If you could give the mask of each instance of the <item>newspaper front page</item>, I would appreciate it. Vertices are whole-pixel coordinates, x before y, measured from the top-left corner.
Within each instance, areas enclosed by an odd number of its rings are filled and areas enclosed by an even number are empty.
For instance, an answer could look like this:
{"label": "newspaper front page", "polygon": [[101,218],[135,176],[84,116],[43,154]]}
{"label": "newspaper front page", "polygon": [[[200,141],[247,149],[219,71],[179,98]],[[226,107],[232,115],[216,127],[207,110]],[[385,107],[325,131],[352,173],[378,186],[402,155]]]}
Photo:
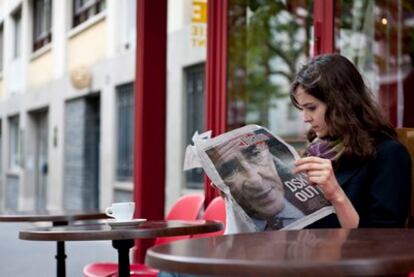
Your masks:
{"label": "newspaper front page", "polygon": [[248,125],[210,139],[211,131],[193,137],[194,144],[186,154],[185,169],[201,166],[214,185],[219,189],[226,201],[227,222],[226,233],[237,233],[285,229],[301,229],[317,220],[334,212],[333,208],[323,195],[319,188],[309,183],[305,175],[301,174],[293,175],[292,170],[294,161],[300,157],[293,147],[287,144],[280,138],[272,134],[266,129],[257,125]]}

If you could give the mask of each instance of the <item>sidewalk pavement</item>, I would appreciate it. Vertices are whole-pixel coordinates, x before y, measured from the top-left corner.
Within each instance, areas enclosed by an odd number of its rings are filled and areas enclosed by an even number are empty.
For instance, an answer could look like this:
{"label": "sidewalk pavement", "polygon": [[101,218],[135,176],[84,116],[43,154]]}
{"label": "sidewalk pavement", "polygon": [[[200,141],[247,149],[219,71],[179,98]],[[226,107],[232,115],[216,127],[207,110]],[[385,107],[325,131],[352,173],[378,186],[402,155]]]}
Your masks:
{"label": "sidewalk pavement", "polygon": [[[0,277],[56,277],[56,262],[55,258],[56,250],[56,242],[19,240],[18,235],[19,230],[33,227],[33,225],[26,223],[6,223],[2,222],[0,225]],[[112,248],[111,241],[87,241],[75,242],[70,241],[65,243],[66,257],[66,277],[81,277],[83,267],[88,263],[100,261],[117,261],[117,255],[116,250]]]}

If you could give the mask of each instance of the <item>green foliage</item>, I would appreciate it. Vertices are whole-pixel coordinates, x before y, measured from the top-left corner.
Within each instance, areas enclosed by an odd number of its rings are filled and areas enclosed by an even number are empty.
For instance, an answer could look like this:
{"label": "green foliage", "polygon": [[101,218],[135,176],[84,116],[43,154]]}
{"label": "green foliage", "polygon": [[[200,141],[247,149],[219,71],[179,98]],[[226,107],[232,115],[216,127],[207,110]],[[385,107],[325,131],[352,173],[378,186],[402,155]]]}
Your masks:
{"label": "green foliage", "polygon": [[[288,93],[288,86],[292,81],[298,69],[299,61],[309,56],[310,31],[313,23],[312,16],[313,1],[307,0],[302,2],[305,6],[294,6],[287,1],[277,0],[234,0],[230,2],[229,31],[229,101],[243,101],[247,106],[249,111],[259,113],[264,116],[275,101],[270,101],[273,99],[286,97]],[[262,118],[263,123],[266,124],[266,119]]]}

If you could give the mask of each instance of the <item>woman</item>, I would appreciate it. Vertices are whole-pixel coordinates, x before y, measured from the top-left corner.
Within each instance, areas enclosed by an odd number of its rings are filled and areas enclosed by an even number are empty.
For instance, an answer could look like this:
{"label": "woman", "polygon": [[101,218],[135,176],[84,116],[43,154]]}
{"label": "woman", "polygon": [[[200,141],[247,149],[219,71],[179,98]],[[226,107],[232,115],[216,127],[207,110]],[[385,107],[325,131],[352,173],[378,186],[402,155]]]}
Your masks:
{"label": "woman", "polygon": [[304,121],[312,126],[308,134],[310,144],[305,153],[305,157],[295,162],[295,173],[304,172],[308,174],[309,181],[321,188],[327,200],[331,202],[336,211],[336,215],[331,215],[316,222],[309,227],[319,228],[324,227],[342,227],[346,228],[367,227],[403,227],[408,216],[411,191],[411,159],[405,147],[397,141],[395,131],[389,122],[381,113],[362,77],[353,64],[343,56],[336,54],[330,54],[317,57],[301,69],[291,86],[290,96],[293,104],[303,112]]}

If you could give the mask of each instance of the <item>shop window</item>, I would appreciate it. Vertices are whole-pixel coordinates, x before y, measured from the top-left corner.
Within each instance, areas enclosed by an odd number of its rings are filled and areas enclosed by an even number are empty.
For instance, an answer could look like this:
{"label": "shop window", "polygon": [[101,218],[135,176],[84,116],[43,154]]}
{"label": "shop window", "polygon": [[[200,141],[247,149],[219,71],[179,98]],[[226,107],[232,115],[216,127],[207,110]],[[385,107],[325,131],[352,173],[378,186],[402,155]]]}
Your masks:
{"label": "shop window", "polygon": [[245,1],[229,0],[228,22],[227,107],[227,131],[249,124],[257,124],[268,128],[274,133],[284,138],[289,138],[297,140],[304,140],[305,127],[300,117],[296,115],[293,107],[286,105],[289,100],[289,86],[293,80],[297,71],[312,57],[313,21],[313,1],[296,1],[292,0],[280,1],[272,1],[250,0]]}
{"label": "shop window", "polygon": [[[205,88],[204,81],[204,63],[199,65],[193,66],[185,69],[186,89],[186,128],[186,145],[192,143],[192,137],[195,131],[203,132],[205,128],[204,107],[204,92]],[[200,168],[196,168],[186,172],[186,184],[187,188],[203,188],[203,170]]]}
{"label": "shop window", "polygon": [[13,58],[17,59],[18,58],[20,57],[21,53],[21,45],[22,33],[21,14],[21,8],[19,8],[12,16],[13,25],[14,29],[13,51]]}
{"label": "shop window", "polygon": [[20,166],[21,149],[20,140],[19,120],[19,116],[14,116],[9,118],[9,154],[9,166],[11,169],[16,168]]}
{"label": "shop window", "polygon": [[119,181],[132,181],[133,161],[133,124],[133,112],[134,108],[133,101],[133,83],[122,85],[117,87],[117,152],[116,175],[116,179]]}
{"label": "shop window", "polygon": [[33,8],[33,51],[37,51],[36,50],[51,42],[52,35],[51,30],[52,22],[51,24],[52,18],[52,0],[35,0]]}
{"label": "shop window", "polygon": [[350,59],[359,69],[363,73],[365,80],[393,125],[397,127],[414,127],[414,116],[412,112],[414,79],[414,7],[411,0],[385,1],[335,1],[335,50]]}
{"label": "shop window", "polygon": [[106,1],[104,0],[74,0],[73,3],[73,27],[75,27],[91,18],[96,15],[105,10],[106,5]]}

